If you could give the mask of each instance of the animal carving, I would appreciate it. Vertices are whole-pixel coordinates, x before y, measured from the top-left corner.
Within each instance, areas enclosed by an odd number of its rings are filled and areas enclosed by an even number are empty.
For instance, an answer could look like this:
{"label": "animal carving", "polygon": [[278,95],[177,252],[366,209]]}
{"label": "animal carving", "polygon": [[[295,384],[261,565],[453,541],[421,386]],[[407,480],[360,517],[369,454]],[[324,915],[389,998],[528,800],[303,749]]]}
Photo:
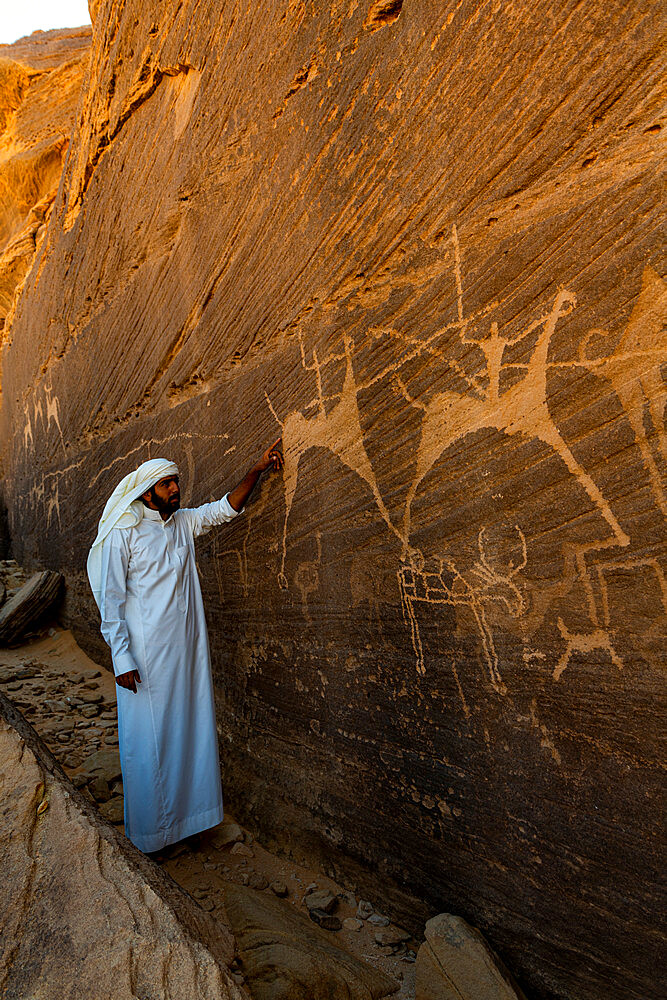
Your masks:
{"label": "animal carving", "polygon": [[[343,386],[335,406],[328,414],[325,409],[321,378],[321,366],[314,351],[314,369],[317,375],[318,396],[317,401],[318,413],[310,418],[299,411],[291,412],[283,422],[279,419],[267,395],[266,399],[270,409],[282,429],[285,493],[285,515],[282,542],[282,555],[278,581],[281,588],[286,589],[288,585],[285,569],[288,521],[297,486],[300,460],[310,448],[319,447],[327,449],[368,484],[383,519],[393,533],[398,534],[380,494],[372,467],[365,449],[357,400],[358,387],[354,376],[350,340],[345,338],[345,376]],[[302,347],[302,362],[306,367]]]}

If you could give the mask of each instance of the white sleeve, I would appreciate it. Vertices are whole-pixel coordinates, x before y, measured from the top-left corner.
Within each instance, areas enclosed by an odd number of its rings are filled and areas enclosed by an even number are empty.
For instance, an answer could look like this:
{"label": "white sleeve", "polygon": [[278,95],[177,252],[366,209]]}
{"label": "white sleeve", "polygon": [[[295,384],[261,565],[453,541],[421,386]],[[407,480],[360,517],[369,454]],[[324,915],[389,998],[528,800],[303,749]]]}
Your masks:
{"label": "white sleeve", "polygon": [[238,514],[243,513],[244,508],[237,512],[231,505],[228,498],[228,493],[222,499],[194,508],[184,508],[181,512],[187,519],[194,537],[206,534],[212,527],[232,521]]}
{"label": "white sleeve", "polygon": [[102,556],[101,619],[101,632],[111,650],[115,676],[137,669],[129,648],[129,634],[125,617],[126,583],[129,560],[129,547],[127,533],[121,530],[113,530],[104,542]]}

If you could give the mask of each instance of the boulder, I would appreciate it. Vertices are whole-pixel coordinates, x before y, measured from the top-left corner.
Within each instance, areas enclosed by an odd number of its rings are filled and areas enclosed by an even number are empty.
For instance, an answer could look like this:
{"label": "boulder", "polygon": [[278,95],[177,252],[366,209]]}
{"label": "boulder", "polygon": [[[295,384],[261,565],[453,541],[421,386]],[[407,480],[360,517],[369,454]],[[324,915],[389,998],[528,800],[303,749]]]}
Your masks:
{"label": "boulder", "polygon": [[116,780],[121,778],[121,771],[120,756],[118,750],[101,749],[86,757],[82,763],[81,771],[92,777],[101,777],[110,785]]}
{"label": "boulder", "polygon": [[216,847],[223,847],[243,841],[243,831],[237,823],[229,821],[224,821],[215,831],[213,837],[213,842]]}
{"label": "boulder", "polygon": [[487,944],[480,932],[466,923],[461,917],[445,913],[434,917],[426,923],[425,941],[418,950],[416,964],[416,1000],[525,1000],[522,993],[513,985],[509,974]]}
{"label": "boulder", "polygon": [[224,906],[238,944],[242,971],[255,1000],[377,1000],[397,992],[400,984],[337,946],[330,935],[318,928],[290,905],[270,895],[227,883],[224,889]]}
{"label": "boulder", "polygon": [[110,1000],[171,996],[193,1000],[249,1000],[234,982],[229,970],[235,946],[227,930],[206,916],[181,889],[98,816],[69,781],[34,732],[0,694],[0,797],[4,805],[0,821],[0,925],[0,977],[6,997],[38,997],[48,1000],[83,997]]}
{"label": "boulder", "polygon": [[63,578],[60,573],[49,571],[34,574],[0,609],[0,644],[6,645],[15,642],[34,625],[40,621],[51,608],[61,593]]}
{"label": "boulder", "polygon": [[338,904],[338,900],[336,896],[328,890],[324,889],[317,889],[306,894],[304,898],[304,903],[308,910],[318,909],[330,914],[334,911]]}

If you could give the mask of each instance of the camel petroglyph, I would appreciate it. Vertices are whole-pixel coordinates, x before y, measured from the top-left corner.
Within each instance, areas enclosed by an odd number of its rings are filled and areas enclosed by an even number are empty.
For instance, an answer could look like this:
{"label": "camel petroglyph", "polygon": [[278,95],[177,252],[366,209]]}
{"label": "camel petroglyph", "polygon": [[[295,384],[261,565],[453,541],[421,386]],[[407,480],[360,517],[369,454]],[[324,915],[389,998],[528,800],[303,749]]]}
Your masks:
{"label": "camel petroglyph", "polygon": [[[553,673],[559,680],[575,652],[606,651],[615,666],[623,665],[612,643],[608,615],[598,607],[605,566],[617,565],[621,556],[606,556],[607,550],[627,550],[631,540],[600,488],[572,451],[550,413],[547,380],[550,369],[582,367],[609,381],[627,415],[641,453],[655,501],[664,514],[667,510],[654,441],[663,459],[667,452],[663,421],[667,395],[660,370],[667,356],[663,331],[667,299],[664,282],[649,268],[645,269],[642,290],[624,334],[610,358],[587,357],[590,339],[607,331],[591,330],[580,347],[579,357],[569,361],[553,360],[548,356],[556,329],[576,308],[576,294],[568,288],[559,289],[542,315],[512,336],[501,333],[498,322],[489,317],[498,305],[496,301],[467,316],[464,309],[460,245],[454,224],[449,245],[456,295],[456,318],[425,338],[392,329],[370,328],[370,341],[388,337],[403,342],[406,348],[391,365],[363,380],[354,373],[355,342],[345,334],[343,354],[330,354],[321,362],[314,348],[309,364],[300,334],[301,368],[315,376],[316,396],[281,420],[267,395],[268,406],[282,430],[284,454],[285,512],[278,583],[286,589],[287,528],[297,486],[301,459],[313,446],[328,450],[367,484],[384,523],[401,544],[400,566],[397,573],[404,618],[409,627],[419,673],[425,672],[424,656],[415,609],[418,605],[447,604],[472,612],[491,684],[501,694],[504,689],[487,611],[490,606],[505,607],[511,618],[523,620],[519,629],[523,638],[536,632],[550,604],[549,593],[535,596],[530,608],[513,579],[526,565],[525,561],[504,575],[491,568],[484,552],[484,531],[479,532],[480,559],[466,570],[445,557],[435,572],[425,571],[425,556],[413,544],[412,510],[419,488],[440,457],[453,445],[479,430],[491,429],[508,436],[540,441],[558,456],[607,526],[608,533],[579,542],[568,540],[563,544],[564,576],[547,590],[562,598],[579,579],[584,588],[590,624],[588,632],[573,632],[560,617],[556,623],[566,645]],[[414,474],[408,489],[401,523],[394,523],[385,504],[365,446],[358,400],[359,392],[385,379],[422,417]],[[425,401],[409,389],[401,373],[408,363],[424,353],[435,359],[443,372],[450,372],[461,387],[441,389]],[[476,372],[452,355],[450,335],[458,335],[458,344],[475,346],[482,360]],[[322,372],[336,362],[346,366],[342,390],[326,396]],[[506,348],[523,342],[533,345],[526,361],[504,363]],[[527,651],[525,662],[539,658],[539,651]],[[647,415],[652,423],[651,437],[647,432]],[[593,577],[596,567],[599,579],[597,589]]]}

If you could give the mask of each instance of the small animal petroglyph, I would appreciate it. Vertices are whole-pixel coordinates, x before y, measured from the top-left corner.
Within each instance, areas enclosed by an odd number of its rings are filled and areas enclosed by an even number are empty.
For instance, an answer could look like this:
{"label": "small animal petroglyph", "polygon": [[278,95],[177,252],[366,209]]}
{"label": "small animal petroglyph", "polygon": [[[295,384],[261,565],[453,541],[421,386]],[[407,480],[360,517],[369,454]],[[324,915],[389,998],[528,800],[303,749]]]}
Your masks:
{"label": "small animal petroglyph", "polygon": [[558,622],[559,631],[566,642],[566,647],[553,672],[553,679],[558,681],[568,665],[572,654],[576,652],[590,652],[594,650],[602,649],[609,653],[612,662],[618,669],[622,669],[623,664],[613,648],[610,637],[607,631],[603,629],[595,629],[588,633],[572,633],[559,617]]}

